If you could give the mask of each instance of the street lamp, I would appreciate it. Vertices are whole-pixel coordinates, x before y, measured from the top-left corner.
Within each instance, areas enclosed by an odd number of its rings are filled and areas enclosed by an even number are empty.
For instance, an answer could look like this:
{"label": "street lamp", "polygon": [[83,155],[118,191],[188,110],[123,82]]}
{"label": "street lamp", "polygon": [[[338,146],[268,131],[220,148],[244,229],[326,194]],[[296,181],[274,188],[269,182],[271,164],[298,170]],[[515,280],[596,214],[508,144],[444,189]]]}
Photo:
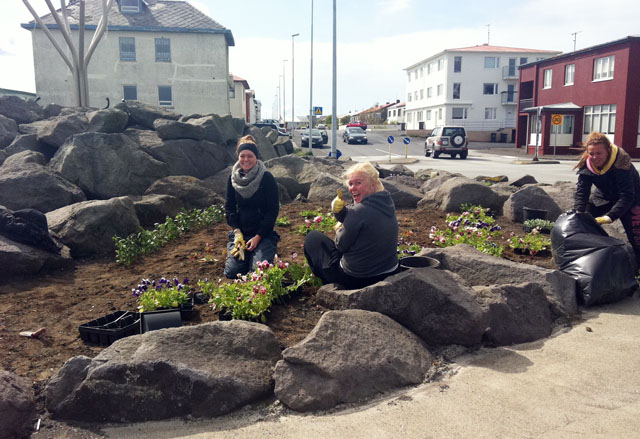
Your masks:
{"label": "street lamp", "polygon": [[337,159],[337,128],[338,124],[337,117],[337,66],[336,33],[336,0],[333,0],[333,47],[332,92],[332,135],[331,154],[334,159]]}
{"label": "street lamp", "polygon": [[283,72],[282,79],[283,77],[282,89],[282,93],[283,115],[283,120],[285,128],[286,128],[286,83],[285,76],[286,78],[285,71],[285,64],[288,60],[284,59],[286,60],[283,60]]}
{"label": "street lamp", "polygon": [[309,122],[308,126],[309,130],[309,152],[312,152],[312,138],[313,116],[313,95],[312,91],[313,83],[313,14],[314,4],[313,0],[311,0],[311,22],[310,45],[310,103]]}
{"label": "street lamp", "polygon": [[295,37],[301,35],[298,33],[296,33],[291,35],[292,39],[292,62],[291,66],[292,72],[292,121],[293,122],[295,127],[295,112],[294,91],[294,40]]}

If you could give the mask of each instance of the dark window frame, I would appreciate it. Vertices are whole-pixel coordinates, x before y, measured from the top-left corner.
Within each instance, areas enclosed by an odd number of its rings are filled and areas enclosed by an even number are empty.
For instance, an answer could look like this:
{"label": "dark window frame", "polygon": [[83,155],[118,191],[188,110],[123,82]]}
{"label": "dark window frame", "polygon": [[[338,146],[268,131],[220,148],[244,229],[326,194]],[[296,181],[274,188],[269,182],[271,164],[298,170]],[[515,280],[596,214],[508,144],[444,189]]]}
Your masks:
{"label": "dark window frame", "polygon": [[171,62],[171,48],[170,39],[161,37],[159,38],[155,38],[155,58],[156,62]]}
{"label": "dark window frame", "polygon": [[136,56],[135,37],[119,37],[119,53],[121,61],[136,61]]}

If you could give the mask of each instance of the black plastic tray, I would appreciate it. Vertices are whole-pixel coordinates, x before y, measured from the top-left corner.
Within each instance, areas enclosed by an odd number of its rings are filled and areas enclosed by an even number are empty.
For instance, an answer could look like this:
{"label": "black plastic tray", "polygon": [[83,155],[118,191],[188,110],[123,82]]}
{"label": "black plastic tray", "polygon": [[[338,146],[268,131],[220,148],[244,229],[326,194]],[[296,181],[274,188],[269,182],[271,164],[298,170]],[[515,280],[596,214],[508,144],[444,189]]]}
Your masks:
{"label": "black plastic tray", "polygon": [[115,312],[79,326],[80,337],[85,342],[103,345],[110,345],[115,341],[124,337],[140,333],[140,314],[136,312],[122,311]]}

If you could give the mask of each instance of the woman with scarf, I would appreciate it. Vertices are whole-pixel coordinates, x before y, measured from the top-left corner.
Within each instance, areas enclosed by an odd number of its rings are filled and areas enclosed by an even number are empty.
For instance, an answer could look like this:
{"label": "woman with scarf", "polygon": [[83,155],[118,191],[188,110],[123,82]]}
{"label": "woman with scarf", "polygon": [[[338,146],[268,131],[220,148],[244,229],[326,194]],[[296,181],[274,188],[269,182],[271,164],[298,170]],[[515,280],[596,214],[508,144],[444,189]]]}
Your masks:
{"label": "woman with scarf", "polygon": [[259,262],[266,260],[272,263],[277,250],[277,244],[280,238],[274,230],[274,226],[279,210],[279,195],[276,181],[272,174],[266,170],[263,162],[258,159],[258,152],[255,140],[250,134],[239,139],[237,146],[236,153],[238,160],[234,165],[227,186],[227,191],[225,207],[227,224],[234,229],[229,232],[228,253],[224,271],[226,277],[235,278],[239,275],[246,274]]}
{"label": "woman with scarf", "polygon": [[[586,149],[577,165],[578,180],[574,206],[576,211],[590,213],[599,224],[608,224],[619,218],[635,253],[637,263],[640,263],[640,175],[632,163],[629,155],[622,149],[611,143],[603,133],[593,132],[588,137],[585,144]],[[591,187],[596,186],[592,194]]]}

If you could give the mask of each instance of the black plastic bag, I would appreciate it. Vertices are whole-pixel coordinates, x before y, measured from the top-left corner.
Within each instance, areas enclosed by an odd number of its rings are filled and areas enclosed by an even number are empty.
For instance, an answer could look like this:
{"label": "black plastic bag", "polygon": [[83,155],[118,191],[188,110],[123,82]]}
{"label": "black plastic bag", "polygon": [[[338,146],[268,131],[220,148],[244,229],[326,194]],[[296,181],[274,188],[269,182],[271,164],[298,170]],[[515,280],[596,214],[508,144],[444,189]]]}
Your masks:
{"label": "black plastic bag", "polygon": [[636,264],[634,253],[631,247],[624,242],[615,238],[610,237],[589,213],[568,212],[563,214],[556,220],[551,234],[552,248],[556,264],[560,270],[566,273],[575,279],[578,287],[577,296],[578,302],[585,306],[615,302],[632,294],[638,287],[638,283],[635,278]]}

